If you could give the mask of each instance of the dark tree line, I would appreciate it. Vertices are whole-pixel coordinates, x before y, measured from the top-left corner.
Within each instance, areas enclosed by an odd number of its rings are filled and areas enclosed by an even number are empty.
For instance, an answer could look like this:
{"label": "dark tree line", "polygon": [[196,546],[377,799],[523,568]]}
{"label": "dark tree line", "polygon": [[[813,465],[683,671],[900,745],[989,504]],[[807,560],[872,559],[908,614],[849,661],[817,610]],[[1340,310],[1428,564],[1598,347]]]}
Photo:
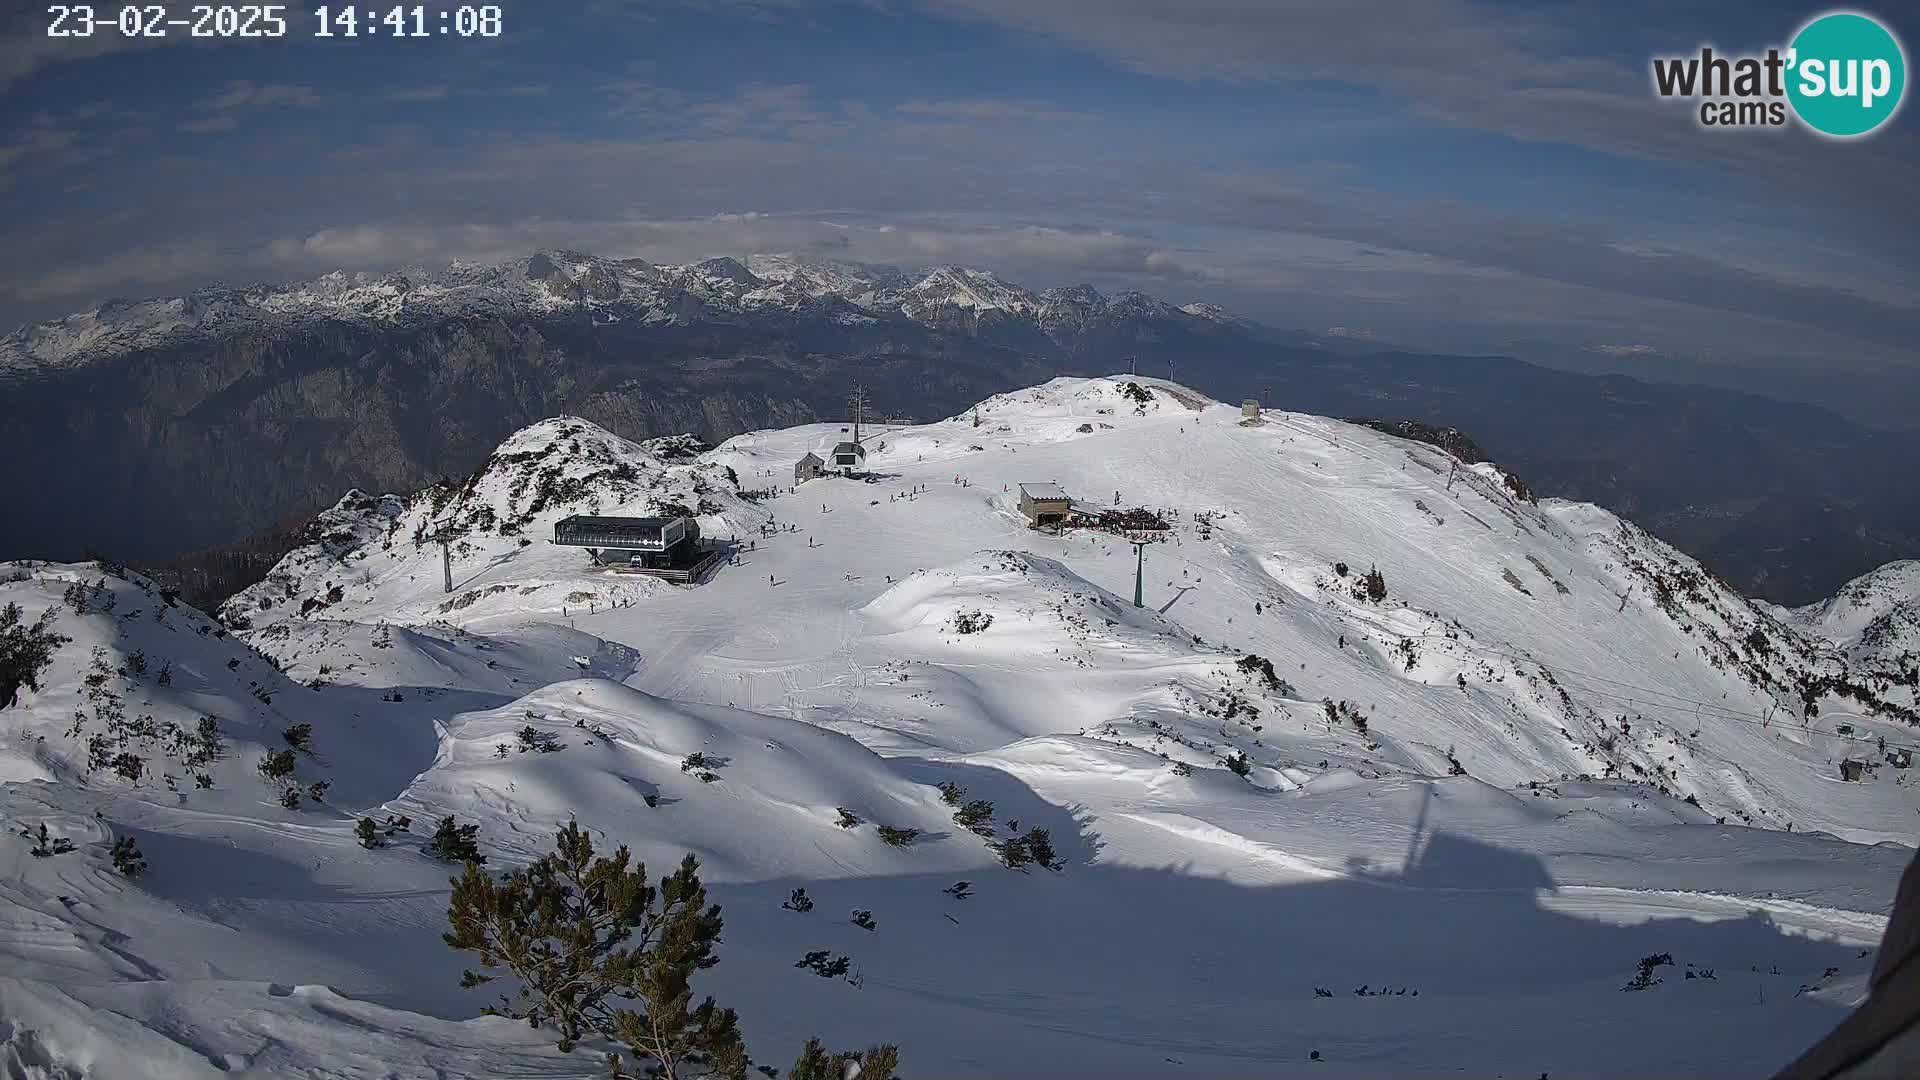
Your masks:
{"label": "dark tree line", "polygon": [[167,561],[138,567],[142,572],[160,584],[177,590],[182,600],[198,609],[209,612],[237,593],[263,580],[275,564],[302,542],[308,518],[302,514],[228,544],[192,552]]}

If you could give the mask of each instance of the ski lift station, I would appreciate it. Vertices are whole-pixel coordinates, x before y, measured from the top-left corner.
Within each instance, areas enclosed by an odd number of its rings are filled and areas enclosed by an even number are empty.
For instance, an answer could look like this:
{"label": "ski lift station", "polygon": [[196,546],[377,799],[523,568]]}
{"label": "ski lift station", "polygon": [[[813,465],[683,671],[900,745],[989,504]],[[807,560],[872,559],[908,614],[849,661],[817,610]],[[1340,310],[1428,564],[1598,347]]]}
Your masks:
{"label": "ski lift station", "polygon": [[574,515],[555,522],[553,543],[584,548],[596,564],[604,566],[666,569],[694,563],[699,547],[700,532],[697,522],[690,516],[650,517],[620,517]]}
{"label": "ski lift station", "polygon": [[1065,523],[1073,511],[1071,497],[1058,483],[1023,483],[1019,485],[1019,506],[1032,527],[1057,526]]}

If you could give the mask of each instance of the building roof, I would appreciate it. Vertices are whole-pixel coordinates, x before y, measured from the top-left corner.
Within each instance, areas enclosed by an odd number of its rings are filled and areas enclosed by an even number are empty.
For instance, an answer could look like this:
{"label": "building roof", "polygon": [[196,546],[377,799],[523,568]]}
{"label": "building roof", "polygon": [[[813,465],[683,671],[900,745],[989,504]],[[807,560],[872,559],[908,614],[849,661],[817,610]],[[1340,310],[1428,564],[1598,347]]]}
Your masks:
{"label": "building roof", "polygon": [[808,463],[817,464],[824,464],[823,459],[813,452],[809,451],[796,463],[803,465]]}
{"label": "building roof", "polygon": [[1047,482],[1045,483],[1023,483],[1019,485],[1021,493],[1032,499],[1040,500],[1069,501],[1071,496],[1057,483]]}
{"label": "building roof", "polygon": [[852,454],[864,458],[866,452],[863,446],[856,442],[844,441],[835,445],[831,453],[835,456],[846,454]]}
{"label": "building roof", "polygon": [[567,526],[578,528],[634,527],[641,528],[662,528],[678,520],[682,520],[684,516],[667,517],[663,516],[651,516],[641,517],[573,515],[556,522],[556,527]]}

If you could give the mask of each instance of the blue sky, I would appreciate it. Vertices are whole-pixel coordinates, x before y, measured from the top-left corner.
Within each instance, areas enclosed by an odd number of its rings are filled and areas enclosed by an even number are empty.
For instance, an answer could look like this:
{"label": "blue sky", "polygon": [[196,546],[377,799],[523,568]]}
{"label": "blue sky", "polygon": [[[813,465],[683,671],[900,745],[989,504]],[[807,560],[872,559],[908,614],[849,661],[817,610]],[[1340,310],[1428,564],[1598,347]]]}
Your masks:
{"label": "blue sky", "polygon": [[[296,9],[287,41],[213,44],[47,39],[43,4],[0,6],[0,230],[0,325],[56,316],[112,296],[166,295],[212,281],[282,281],[326,272],[509,257],[548,245],[666,261],[779,249],[906,265],[952,261],[988,267],[1033,287],[1080,282],[1217,302],[1270,322],[1313,330],[1342,325],[1422,348],[1512,352],[1570,366],[1713,365],[1816,376],[1832,369],[1914,368],[1920,331],[1914,109],[1870,140],[1834,144],[1802,130],[1706,132],[1686,105],[1652,100],[1646,70],[1650,54],[1779,44],[1818,7],[1744,3],[1496,4],[1449,0],[786,0],[506,3],[499,40],[314,39],[310,9]],[[1910,43],[1918,30],[1889,9],[1877,11]]]}

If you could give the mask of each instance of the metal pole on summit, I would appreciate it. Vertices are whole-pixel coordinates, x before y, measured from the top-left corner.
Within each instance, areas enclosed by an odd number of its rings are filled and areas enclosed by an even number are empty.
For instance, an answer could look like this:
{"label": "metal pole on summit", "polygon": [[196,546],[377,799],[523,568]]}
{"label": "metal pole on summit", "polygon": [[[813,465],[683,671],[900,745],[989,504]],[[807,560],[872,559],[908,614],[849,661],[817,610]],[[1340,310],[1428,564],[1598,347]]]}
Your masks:
{"label": "metal pole on summit", "polygon": [[1136,608],[1143,608],[1143,577],[1144,551],[1147,541],[1141,540],[1128,541],[1136,547],[1136,584],[1134,602]]}

